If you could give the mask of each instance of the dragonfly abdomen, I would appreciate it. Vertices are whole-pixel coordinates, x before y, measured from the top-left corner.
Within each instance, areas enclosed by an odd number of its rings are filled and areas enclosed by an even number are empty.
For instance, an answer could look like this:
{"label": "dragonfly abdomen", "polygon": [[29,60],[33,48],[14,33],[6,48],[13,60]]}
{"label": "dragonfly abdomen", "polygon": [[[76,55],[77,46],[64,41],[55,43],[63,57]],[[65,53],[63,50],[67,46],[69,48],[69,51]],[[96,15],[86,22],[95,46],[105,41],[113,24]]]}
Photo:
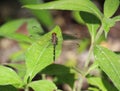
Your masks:
{"label": "dragonfly abdomen", "polygon": [[55,51],[57,50],[55,50],[58,40],[57,35],[54,31],[52,34],[52,38],[53,50],[53,59],[55,62],[55,58],[56,54]]}

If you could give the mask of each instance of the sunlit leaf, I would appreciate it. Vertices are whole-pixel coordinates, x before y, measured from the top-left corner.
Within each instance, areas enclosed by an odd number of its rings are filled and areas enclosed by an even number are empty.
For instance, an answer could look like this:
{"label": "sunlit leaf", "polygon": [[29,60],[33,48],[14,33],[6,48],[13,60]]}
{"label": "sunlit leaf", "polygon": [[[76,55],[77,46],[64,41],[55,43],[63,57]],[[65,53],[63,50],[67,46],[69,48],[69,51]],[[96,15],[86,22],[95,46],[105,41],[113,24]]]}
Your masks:
{"label": "sunlit leaf", "polygon": [[81,17],[80,16],[80,12],[78,11],[74,11],[72,14],[75,20],[79,23],[85,25],[85,23]]}
{"label": "sunlit leaf", "polygon": [[74,73],[73,75],[70,71],[71,69],[67,67],[66,67],[63,65],[56,64],[52,64],[48,66],[40,72],[43,74],[52,75],[56,76],[57,80],[57,82],[61,83],[59,84],[66,83],[72,87],[73,87],[73,84],[75,80],[74,77]]}
{"label": "sunlit leaf", "polygon": [[22,86],[23,85],[22,81],[18,75],[17,76],[16,72],[9,68],[4,66],[0,66],[0,85],[12,85],[18,87],[18,88]]}
{"label": "sunlit leaf", "polygon": [[118,21],[120,21],[120,15],[113,17],[113,20],[117,22]]}
{"label": "sunlit leaf", "polygon": [[84,12],[81,11],[80,14],[80,16],[87,26],[90,34],[92,38],[93,37],[94,38],[96,34],[97,30],[99,27],[101,23],[101,21],[94,15],[92,13]]}
{"label": "sunlit leaf", "polygon": [[120,66],[120,56],[117,55],[111,51],[106,48],[100,46],[96,46],[94,50],[95,59],[98,63],[98,64],[103,71],[107,74],[112,81],[116,87],[120,90],[120,84],[119,86],[120,82],[120,70],[119,72]]}
{"label": "sunlit leaf", "polygon": [[57,88],[53,82],[46,80],[41,80],[39,81],[34,81],[28,84],[28,86],[34,89],[34,91],[56,91],[57,89]]}
{"label": "sunlit leaf", "polygon": [[[31,10],[32,14],[34,14],[37,18],[38,19],[39,19],[41,23],[44,23],[42,24],[50,28],[52,25],[53,27],[54,22],[53,24],[53,19],[50,13],[51,12],[49,12],[46,10]],[[30,4],[38,4],[43,3],[43,0],[19,0],[23,5]]]}
{"label": "sunlit leaf", "polygon": [[25,5],[24,7],[32,9],[40,9],[38,10],[43,9],[52,9],[67,10],[82,11],[85,11],[90,12],[94,14],[98,17],[100,18],[98,19],[102,19],[102,14],[96,6],[89,0],[58,0],[60,1],[55,1],[46,3],[44,4],[30,5]]}
{"label": "sunlit leaf", "polygon": [[23,19],[18,19],[20,20],[16,20],[10,21],[4,24],[0,27],[0,35],[11,34],[11,33],[15,33],[15,31],[26,21]]}
{"label": "sunlit leaf", "polygon": [[114,26],[115,25],[115,21],[113,19],[109,18],[103,18],[102,24],[103,26],[103,28],[105,32],[105,37],[107,37],[107,35],[110,30],[110,28]]}
{"label": "sunlit leaf", "polygon": [[[31,28],[34,26],[38,27],[39,31],[39,33],[43,32],[40,25],[37,24],[40,24],[36,21],[38,20],[32,19],[20,19],[16,20],[10,21],[4,24],[0,27],[0,36],[6,37],[12,39],[19,41],[31,43],[32,41],[30,37],[29,38],[29,34],[27,35],[26,35],[23,33],[19,33],[18,30],[21,26],[25,25],[24,28],[26,28],[26,32],[30,33],[30,35],[35,35],[35,31],[37,31]],[[22,29],[21,31],[23,31]]]}
{"label": "sunlit leaf", "polygon": [[27,27],[29,34],[29,35],[32,39],[36,40],[40,38],[44,32],[39,22],[40,21],[38,21],[35,19],[30,19],[26,22],[29,22],[27,23]]}
{"label": "sunlit leaf", "polygon": [[11,67],[15,69],[16,70],[18,75],[22,78],[24,77],[26,70],[25,64],[17,63],[10,63],[6,64],[6,65]]}
{"label": "sunlit leaf", "polygon": [[110,17],[115,13],[119,6],[120,2],[119,0],[105,0],[104,7],[104,13],[105,17],[109,18]]}
{"label": "sunlit leaf", "polygon": [[104,78],[96,77],[89,77],[91,78],[87,78],[89,84],[90,84],[97,87],[102,91],[118,91],[111,83]]}
{"label": "sunlit leaf", "polygon": [[55,53],[56,58],[60,55],[61,51],[62,43],[62,36],[61,31],[59,27],[55,27],[52,31],[46,34],[42,37],[41,38],[40,40],[32,44],[32,45],[29,49],[28,47],[28,51],[26,53],[26,60],[27,72],[25,78],[25,80],[26,82],[29,77],[30,79],[30,80],[40,71],[44,68],[52,63],[53,63],[53,46],[51,42],[51,38],[52,38],[51,36],[54,31],[57,35],[58,39],[58,44],[56,46],[56,55]]}

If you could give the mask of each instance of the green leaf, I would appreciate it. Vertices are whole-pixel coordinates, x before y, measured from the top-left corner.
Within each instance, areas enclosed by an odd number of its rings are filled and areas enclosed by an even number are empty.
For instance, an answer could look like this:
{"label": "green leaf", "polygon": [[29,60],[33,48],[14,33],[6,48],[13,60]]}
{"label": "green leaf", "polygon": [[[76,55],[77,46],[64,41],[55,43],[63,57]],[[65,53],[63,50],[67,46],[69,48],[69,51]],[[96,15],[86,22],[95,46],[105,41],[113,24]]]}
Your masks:
{"label": "green leaf", "polygon": [[[46,26],[50,28],[54,23],[53,24],[53,19],[50,13],[51,12],[49,12],[45,10],[31,10],[32,14],[34,14],[37,18],[38,19],[39,19],[41,23],[42,23]],[[43,3],[43,0],[20,0],[21,3],[25,5],[28,4],[38,4]]]}
{"label": "green leaf", "polygon": [[4,34],[4,38],[5,37],[16,40],[21,42],[25,42],[30,43],[33,41],[30,39],[31,38],[23,34],[17,33],[12,33],[10,34]]}
{"label": "green leaf", "polygon": [[67,67],[63,65],[56,64],[52,64],[46,67],[46,68],[41,71],[41,73],[51,75],[62,75],[70,73],[70,68]]}
{"label": "green leaf", "polygon": [[74,12],[74,16],[77,22],[78,21],[80,23],[81,23],[87,26],[90,34],[92,38],[93,37],[94,38],[99,27],[101,23],[101,22],[96,16],[91,13],[86,12],[82,11],[78,12]]}
{"label": "green leaf", "polygon": [[15,33],[15,31],[26,21],[23,19],[18,19],[20,20],[16,20],[10,21],[6,23],[0,27],[0,35],[3,35]]}
{"label": "green leaf", "polygon": [[35,40],[40,38],[41,36],[44,32],[44,31],[41,26],[39,22],[35,19],[30,19],[26,22],[29,22],[27,23],[27,27],[30,37],[31,35],[31,38]]}
{"label": "green leaf", "polygon": [[52,28],[50,27],[54,25],[53,18],[50,12],[46,10],[32,10],[32,13],[39,19],[41,23],[49,28]]}
{"label": "green leaf", "polygon": [[51,64],[52,62],[53,64],[53,46],[51,40],[52,36],[51,36],[54,31],[57,35],[58,39],[58,45],[57,43],[55,50],[56,48],[56,55],[55,53],[56,58],[60,55],[62,46],[62,36],[60,28],[58,26],[56,27],[50,32],[46,34],[42,37],[41,38],[40,40],[32,44],[32,45],[29,49],[28,47],[28,51],[26,53],[26,60],[27,72],[25,78],[25,83],[29,77],[30,79],[30,80],[40,71],[46,67],[47,66]]}
{"label": "green leaf", "polygon": [[56,83],[60,84],[64,84],[64,83],[68,84],[71,88],[73,88],[75,80],[75,75],[73,73],[70,73],[62,75],[57,75],[57,82]]}
{"label": "green leaf", "polygon": [[102,91],[108,91],[104,85],[104,83],[103,83],[101,78],[99,77],[90,77],[92,78],[87,78],[89,84],[96,86]]}
{"label": "green leaf", "polygon": [[80,11],[80,15],[82,19],[86,24],[88,28],[89,32],[92,38],[93,37],[94,38],[96,34],[97,30],[99,27],[101,23],[101,22],[96,16],[91,13]]}
{"label": "green leaf", "polygon": [[82,11],[85,11],[90,12],[94,14],[98,17],[100,18],[98,19],[102,19],[103,14],[102,16],[102,14],[96,6],[89,0],[58,0],[60,1],[55,1],[46,3],[44,4],[30,5],[26,5],[23,7],[33,9],[40,9],[38,10],[43,9],[52,9],[67,10]]}
{"label": "green leaf", "polygon": [[113,19],[115,22],[120,21],[120,15],[113,17]]}
{"label": "green leaf", "polygon": [[72,14],[75,20],[79,23],[85,25],[85,23],[81,17],[80,16],[80,12],[79,11],[75,11],[73,12],[72,13]]}
{"label": "green leaf", "polygon": [[99,25],[97,24],[87,24],[88,29],[91,37],[92,39],[93,42],[94,40],[96,35],[97,29],[98,31]]}
{"label": "green leaf", "polygon": [[73,75],[70,71],[71,69],[63,65],[56,64],[52,64],[48,66],[39,73],[43,74],[52,75],[56,76],[57,80],[57,82],[61,83],[59,84],[66,83],[72,87],[73,87],[73,84],[75,80],[74,77],[74,73]]}
{"label": "green leaf", "polygon": [[87,78],[89,84],[90,84],[97,87],[102,91],[118,91],[111,83],[104,78],[96,77],[89,77],[91,78]]}
{"label": "green leaf", "polygon": [[119,0],[105,0],[104,7],[104,13],[105,17],[109,18],[110,17],[115,13],[119,6],[120,2]]}
{"label": "green leaf", "polygon": [[39,81],[34,81],[28,84],[28,86],[34,89],[34,91],[56,91],[57,89],[57,88],[53,82],[46,80],[41,80]]}
{"label": "green leaf", "polygon": [[15,86],[8,85],[4,85],[6,86],[0,86],[0,91],[18,91],[17,88],[13,87]]}
{"label": "green leaf", "polygon": [[39,30],[40,33],[43,32],[43,31],[40,26],[41,25],[37,25],[40,24],[36,21],[38,20],[32,19],[20,19],[18,20],[10,21],[6,23],[0,27],[0,36],[2,36],[13,39],[18,41],[27,42],[31,43],[33,41],[26,35],[21,33],[17,33],[17,31],[21,26],[26,24],[25,28],[26,27],[27,29],[27,26],[29,31],[27,32],[30,32],[30,35],[36,35],[34,33],[36,32],[31,28],[34,26],[38,27],[40,31]]}
{"label": "green leaf", "polygon": [[120,84],[119,86],[120,82],[120,70],[119,72],[120,66],[120,57],[111,51],[107,49],[100,46],[96,46],[94,50],[95,59],[98,63],[98,64],[100,67],[109,77],[117,88],[120,90]]}
{"label": "green leaf", "polygon": [[22,81],[19,76],[14,72],[16,71],[13,71],[13,70],[9,68],[4,66],[0,66],[0,85],[12,85],[17,87],[18,88],[22,86],[23,85]]}
{"label": "green leaf", "polygon": [[[85,25],[87,25],[89,32],[92,37],[95,37],[97,29],[98,29],[100,24],[101,24],[101,22],[96,16],[91,13],[80,11],[79,14],[79,18],[78,19],[83,22],[84,22]],[[77,16],[78,18],[78,15]]]}
{"label": "green leaf", "polygon": [[90,87],[89,86],[88,91],[101,91],[97,88],[93,87]]}
{"label": "green leaf", "polygon": [[114,26],[115,24],[115,20],[110,18],[106,18],[104,17],[102,22],[103,28],[105,32],[105,36],[107,37],[107,35],[110,30],[110,28]]}
{"label": "green leaf", "polygon": [[93,72],[93,70],[98,68],[98,63],[95,61],[89,68],[86,74],[90,73],[92,70]]}
{"label": "green leaf", "polygon": [[6,64],[6,65],[11,67],[15,69],[16,70],[18,75],[22,78],[25,76],[26,69],[25,64],[21,63],[23,64],[19,63],[20,64],[16,63],[8,63],[10,64]]}
{"label": "green leaf", "polygon": [[22,50],[19,51],[14,53],[10,55],[10,58],[11,62],[19,62],[25,60],[25,58],[24,51]]}

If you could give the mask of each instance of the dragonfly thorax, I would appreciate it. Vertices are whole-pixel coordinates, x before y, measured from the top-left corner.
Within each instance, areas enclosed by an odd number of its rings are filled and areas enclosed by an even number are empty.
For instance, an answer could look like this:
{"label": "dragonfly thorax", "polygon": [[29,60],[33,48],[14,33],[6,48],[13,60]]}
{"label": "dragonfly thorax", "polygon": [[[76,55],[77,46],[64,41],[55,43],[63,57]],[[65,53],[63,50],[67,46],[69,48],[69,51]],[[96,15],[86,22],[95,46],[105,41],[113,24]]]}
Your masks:
{"label": "dragonfly thorax", "polygon": [[57,39],[57,35],[54,31],[52,34],[52,43],[53,45],[57,45],[58,37]]}

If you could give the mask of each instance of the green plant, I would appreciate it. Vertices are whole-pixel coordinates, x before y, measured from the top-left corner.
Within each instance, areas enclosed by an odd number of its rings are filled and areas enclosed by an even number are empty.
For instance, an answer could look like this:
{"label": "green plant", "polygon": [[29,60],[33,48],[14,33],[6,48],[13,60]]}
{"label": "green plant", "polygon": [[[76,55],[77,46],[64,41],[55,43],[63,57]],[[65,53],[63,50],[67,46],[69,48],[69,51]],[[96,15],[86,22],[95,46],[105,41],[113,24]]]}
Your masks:
{"label": "green plant", "polygon": [[[118,70],[119,68],[119,63],[120,59],[118,55],[115,54],[111,51],[98,45],[97,44],[98,39],[99,39],[103,32],[104,30],[105,36],[106,37],[111,27],[115,25],[115,22],[120,21],[120,16],[118,16],[112,17],[114,13],[115,13],[119,6],[120,2],[119,0],[105,0],[104,5],[104,13],[101,13],[97,7],[89,0],[58,0],[60,1],[56,1],[43,4],[37,5],[25,5],[24,7],[31,9],[35,9],[39,10],[44,9],[51,9],[64,10],[68,10],[77,11],[79,15],[77,16],[85,23],[88,28],[91,38],[91,45],[89,50],[89,54],[86,61],[84,69],[85,69],[85,72],[82,72],[85,74],[81,74],[84,78],[90,72],[87,72],[95,67],[93,66],[92,66],[88,68],[88,65],[90,61],[90,58],[93,52],[94,52],[94,56],[96,61],[97,61],[97,64],[109,77],[118,90],[120,90],[120,86],[119,85],[120,81],[119,80],[119,76],[120,74]],[[100,90],[106,91],[106,90],[100,87],[101,85],[99,84],[100,86],[98,86]],[[101,84],[103,85],[104,83]],[[98,29],[98,33],[97,31]]]}
{"label": "green plant", "polygon": [[[24,72],[21,74],[17,74],[15,71],[10,68],[1,65],[0,68],[0,90],[7,91],[17,91],[16,87],[17,88],[22,88],[26,90],[24,91],[29,91],[29,87],[30,87],[36,91],[49,91],[58,90],[56,86],[53,82],[45,80],[44,78],[44,74],[52,75],[56,75],[58,79],[56,83],[68,83],[71,87],[75,91],[73,84],[75,80],[74,76],[75,72],[74,71],[75,71],[80,74],[82,78],[86,77],[89,83],[90,84],[94,86],[88,88],[89,90],[96,91],[100,90],[105,91],[115,91],[120,90],[119,82],[120,76],[119,78],[120,73],[118,69],[120,68],[119,65],[120,57],[109,50],[98,45],[98,40],[104,31],[106,38],[111,26],[114,26],[115,22],[120,21],[120,16],[116,16],[112,18],[111,18],[119,6],[120,1],[118,0],[105,0],[104,7],[104,14],[100,12],[98,8],[89,0],[58,0],[60,1],[55,1],[43,4],[31,5],[25,5],[24,7],[37,10],[50,9],[69,10],[76,11],[79,16],[84,24],[87,26],[91,37],[91,45],[89,50],[89,54],[86,61],[85,66],[83,71],[82,71],[78,69],[74,68],[73,72],[71,72],[71,68],[63,66],[64,65],[56,65],[51,63],[55,62],[53,60],[53,46],[49,45],[51,44],[51,34],[56,31],[58,38],[58,45],[55,47],[58,49],[56,53],[57,58],[60,54],[61,50],[62,37],[60,29],[58,26],[54,28],[51,32],[48,33],[43,36],[38,37],[38,32],[43,34],[42,28],[38,25],[39,23],[34,19],[26,19],[18,20],[11,22],[7,23],[0,28],[0,35],[3,36],[17,40],[21,45],[21,41],[26,47],[30,46],[27,50],[23,48],[23,54],[25,51],[25,65],[23,66],[17,64],[11,63],[6,65],[17,69],[18,73],[21,72],[20,69],[24,69]],[[100,67],[107,75],[112,81],[116,88],[113,85],[106,81],[104,81],[104,78],[98,77],[89,76],[89,72],[97,68],[100,69],[97,67]],[[28,36],[14,32],[25,22],[27,22],[27,27],[29,31],[29,35],[32,35],[32,39]],[[89,67],[88,66],[91,56],[94,51],[95,63]],[[42,73],[42,80],[33,81],[32,79],[34,78],[36,74]],[[32,26],[36,26],[40,28],[41,29],[37,32],[32,30]],[[79,86],[77,90],[78,91],[81,89],[82,81],[83,81],[80,77],[79,82]],[[33,45],[28,45],[28,43]],[[11,31],[7,30],[11,29]],[[97,88],[93,87],[96,86]],[[16,25],[18,26],[13,26]],[[35,39],[38,38],[37,40]]]}
{"label": "green plant", "polygon": [[[44,79],[42,80],[36,81],[32,81],[32,80],[38,72],[39,72],[49,65],[53,63],[53,56],[51,56],[51,55],[53,51],[53,47],[51,43],[51,36],[53,32],[56,32],[60,40],[61,38],[61,41],[57,42],[59,43],[59,46],[56,47],[56,49],[61,50],[61,48],[62,38],[61,32],[59,27],[55,27],[52,31],[45,35],[41,37],[40,37],[39,41],[37,41],[35,42],[28,37],[24,35],[23,37],[21,33],[20,40],[18,39],[19,35],[17,33],[13,33],[11,30],[11,33],[7,33],[6,31],[5,31],[7,27],[8,29],[8,25],[12,27],[14,24],[15,23],[19,22],[20,25],[20,21],[24,22],[30,20],[28,20],[22,19],[24,20],[19,20],[11,22],[6,24],[1,27],[1,33],[2,37],[3,35],[10,38],[15,38],[15,39],[20,41],[30,43],[33,42],[31,46],[29,48],[25,54],[26,65],[13,63],[5,64],[7,65],[5,66],[0,66],[1,73],[0,76],[1,77],[0,84],[1,85],[0,90],[9,91],[14,91],[12,90],[19,91],[15,88],[22,88],[26,90],[24,91],[29,91],[29,87],[33,88],[36,91],[43,91],[43,88],[46,91],[50,91],[57,90],[57,88],[53,82]],[[14,68],[18,70],[18,73],[22,73],[20,71],[21,69],[23,73],[22,74],[18,74],[12,69],[6,66],[9,66]],[[60,51],[57,51],[56,54],[56,56],[60,55]],[[14,34],[13,36],[9,36],[9,35],[13,34]],[[25,40],[21,40],[21,38],[24,38]],[[31,41],[28,41],[29,39]],[[40,87],[38,86],[39,84],[40,86]],[[13,27],[12,29],[14,30]],[[34,20],[33,18],[32,20]],[[27,38],[28,40],[26,40]]]}

